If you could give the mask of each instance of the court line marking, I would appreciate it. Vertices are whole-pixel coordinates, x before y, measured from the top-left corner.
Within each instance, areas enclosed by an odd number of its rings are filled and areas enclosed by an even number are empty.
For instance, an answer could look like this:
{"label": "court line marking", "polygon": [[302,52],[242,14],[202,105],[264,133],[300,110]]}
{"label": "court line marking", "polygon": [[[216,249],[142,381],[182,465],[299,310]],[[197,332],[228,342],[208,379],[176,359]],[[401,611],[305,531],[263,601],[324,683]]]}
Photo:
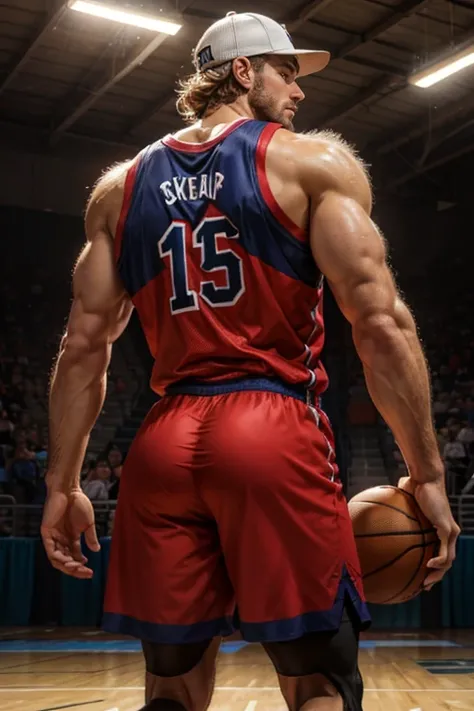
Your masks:
{"label": "court line marking", "polygon": [[[22,661],[21,663],[17,663],[13,665],[7,666],[1,666],[0,669],[1,673],[6,673],[6,670],[10,670],[27,666],[32,663],[27,661]],[[70,655],[59,654],[60,655],[46,659],[40,660],[39,662],[35,660],[34,664],[36,665],[44,663],[49,663],[53,661],[63,660],[63,659],[72,657]]]}
{"label": "court line marking", "polygon": [[76,708],[88,705],[92,705],[100,703],[106,700],[104,699],[100,699],[96,700],[76,703],[71,703],[64,705],[44,708],[39,711],[60,711],[65,709],[69,709]]}
{"label": "court line marking", "polygon": [[[96,687],[53,687],[43,686],[27,687],[11,686],[9,687],[0,687],[0,693],[17,692],[36,692],[40,691],[61,692],[116,691],[143,691],[145,686],[109,687],[104,686]],[[450,693],[473,693],[473,688],[467,689],[439,688],[367,688],[363,691],[376,693],[385,692],[409,692]],[[215,691],[236,691],[257,692],[280,691],[280,686],[249,687],[247,686],[216,686]]]}
{"label": "court line marking", "polygon": [[253,701],[249,701],[244,711],[255,711],[256,705],[257,707],[257,701],[255,700],[251,700]]}

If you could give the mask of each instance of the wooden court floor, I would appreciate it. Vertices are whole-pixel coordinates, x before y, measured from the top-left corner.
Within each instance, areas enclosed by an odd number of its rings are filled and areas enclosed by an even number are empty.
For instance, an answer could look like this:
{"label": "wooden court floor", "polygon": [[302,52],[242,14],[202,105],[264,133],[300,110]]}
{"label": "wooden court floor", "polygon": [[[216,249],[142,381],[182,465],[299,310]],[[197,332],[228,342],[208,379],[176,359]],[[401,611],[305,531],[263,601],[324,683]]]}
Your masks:
{"label": "wooden court floor", "polygon": [[[143,704],[143,662],[136,643],[128,638],[111,637],[95,630],[0,629],[0,711],[77,711],[136,711]],[[474,630],[436,633],[367,633],[361,643],[360,664],[366,688],[364,704],[365,711],[407,711],[474,710]],[[280,697],[274,672],[260,646],[227,641],[220,653],[215,695],[211,707],[212,711],[285,711],[285,706]]]}

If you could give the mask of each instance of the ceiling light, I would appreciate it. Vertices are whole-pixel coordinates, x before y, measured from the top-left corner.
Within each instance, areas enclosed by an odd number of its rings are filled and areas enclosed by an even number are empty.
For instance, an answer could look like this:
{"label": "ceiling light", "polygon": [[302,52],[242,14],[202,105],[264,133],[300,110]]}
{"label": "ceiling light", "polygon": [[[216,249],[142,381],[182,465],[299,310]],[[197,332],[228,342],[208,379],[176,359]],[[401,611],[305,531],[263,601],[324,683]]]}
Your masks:
{"label": "ceiling light", "polygon": [[474,64],[474,48],[472,45],[466,49],[451,56],[444,60],[442,60],[421,71],[416,73],[409,78],[409,83],[422,88],[428,88],[454,74]]}
{"label": "ceiling light", "polygon": [[181,29],[182,25],[150,16],[138,14],[114,7],[109,6],[94,2],[90,2],[85,0],[75,0],[70,6],[72,10],[92,15],[98,17],[158,32],[174,35]]}

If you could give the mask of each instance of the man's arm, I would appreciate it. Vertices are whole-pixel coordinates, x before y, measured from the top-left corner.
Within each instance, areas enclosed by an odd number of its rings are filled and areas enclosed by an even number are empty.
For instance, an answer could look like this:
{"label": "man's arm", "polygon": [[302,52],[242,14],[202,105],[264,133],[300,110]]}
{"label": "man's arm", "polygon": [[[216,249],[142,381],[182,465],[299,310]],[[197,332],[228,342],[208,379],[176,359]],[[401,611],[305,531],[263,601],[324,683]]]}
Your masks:
{"label": "man's arm", "polygon": [[387,262],[384,240],[370,217],[372,199],[370,185],[363,166],[347,147],[333,139],[315,137],[305,139],[314,141],[313,159],[305,159],[305,180],[311,199],[311,245],[316,262],[327,279],[341,310],[352,326],[353,340],[363,366],[368,389],[375,405],[393,432],[406,462],[410,475],[415,482],[422,483],[442,477],[444,473],[432,421],[430,388],[428,370],[413,317],[398,292]]}
{"label": "man's arm", "polygon": [[130,318],[132,307],[117,274],[114,257],[113,240],[110,229],[110,209],[115,209],[121,194],[126,165],[120,169],[116,168],[99,181],[92,195],[88,206],[85,223],[87,242],[76,265],[73,278],[73,301],[66,329],[52,377],[49,406],[49,423],[50,445],[47,485],[49,489],[68,491],[79,489],[80,473],[91,431],[102,408],[106,391],[106,373],[110,361],[113,342],[121,335]]}

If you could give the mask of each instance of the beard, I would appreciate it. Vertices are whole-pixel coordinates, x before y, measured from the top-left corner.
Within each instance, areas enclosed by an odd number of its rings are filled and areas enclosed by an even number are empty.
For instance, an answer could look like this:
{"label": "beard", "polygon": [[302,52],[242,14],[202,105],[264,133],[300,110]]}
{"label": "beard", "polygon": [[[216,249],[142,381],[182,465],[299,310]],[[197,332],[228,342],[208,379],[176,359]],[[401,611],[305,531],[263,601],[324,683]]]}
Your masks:
{"label": "beard", "polygon": [[285,109],[279,109],[276,100],[269,92],[265,90],[263,78],[257,75],[253,86],[248,93],[247,97],[249,105],[253,112],[256,119],[258,120],[278,123],[282,124],[285,129],[294,132],[295,130],[292,120],[287,117],[284,113]]}

